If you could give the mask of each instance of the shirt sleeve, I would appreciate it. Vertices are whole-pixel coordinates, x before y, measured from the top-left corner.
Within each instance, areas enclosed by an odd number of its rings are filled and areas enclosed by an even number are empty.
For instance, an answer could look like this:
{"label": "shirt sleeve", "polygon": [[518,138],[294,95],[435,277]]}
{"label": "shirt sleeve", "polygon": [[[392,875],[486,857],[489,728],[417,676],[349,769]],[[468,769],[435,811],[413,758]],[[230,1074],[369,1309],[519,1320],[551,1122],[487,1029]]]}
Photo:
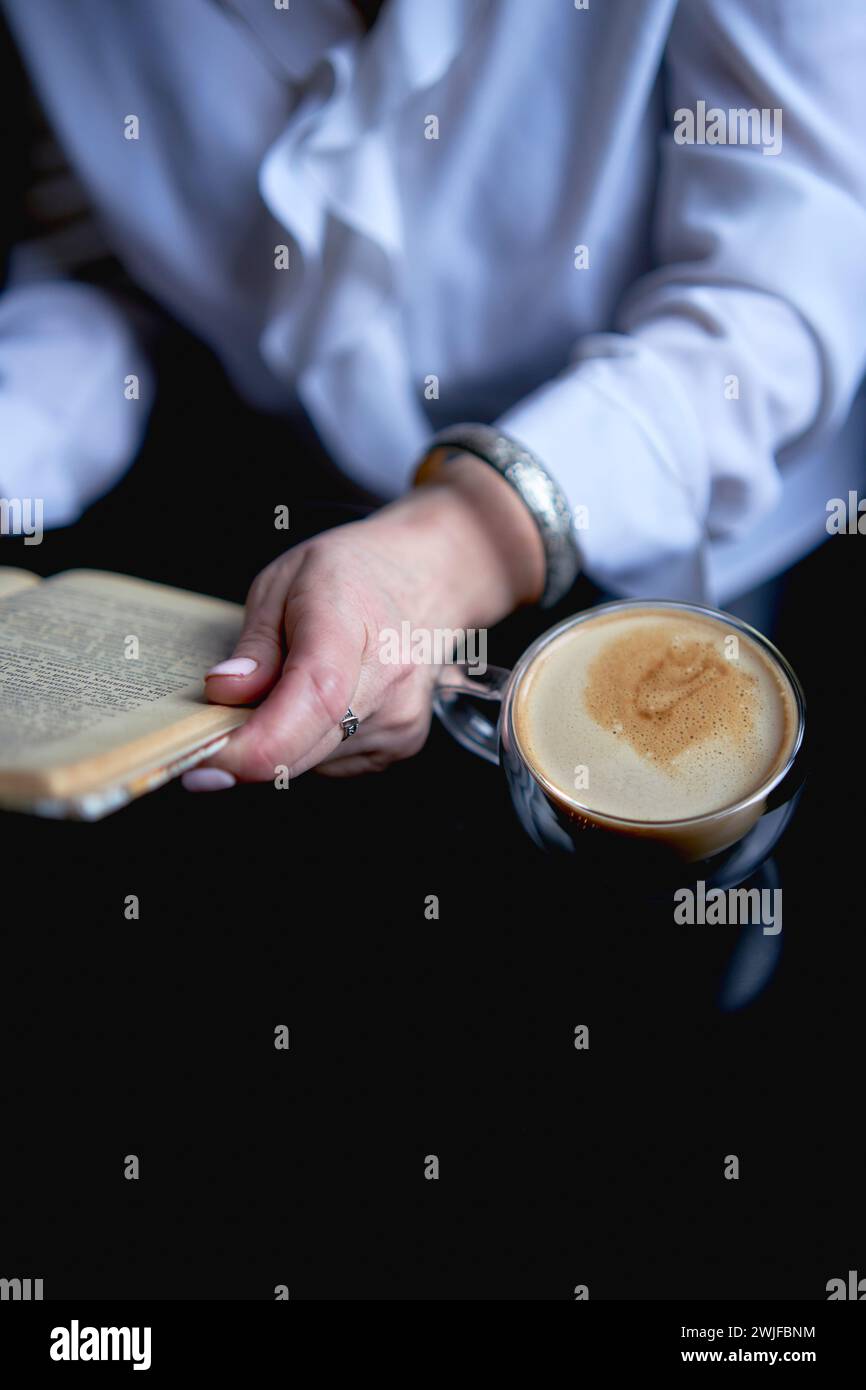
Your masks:
{"label": "shirt sleeve", "polygon": [[0,297],[0,493],[4,498],[42,498],[45,526],[54,527],[74,522],[90,502],[108,490],[131,463],[143,434],[152,397],[152,373],[124,317],[107,293],[84,283],[53,281],[9,287]]}
{"label": "shirt sleeve", "polygon": [[[536,452],[565,490],[575,510],[585,569],[601,583],[627,586],[632,577],[698,547],[706,536],[738,536],[774,506],[782,487],[776,454],[785,446],[810,445],[842,424],[866,364],[866,97],[866,7],[861,0],[837,0],[831,11],[808,0],[690,0],[676,11],[664,58],[667,125],[661,144],[651,272],[634,284],[620,305],[611,332],[580,340],[566,371],[511,408],[497,423]],[[702,129],[699,105],[724,111],[729,131],[750,108],[764,113],[763,138],[750,143],[688,143],[684,109],[696,115],[695,136]],[[588,251],[603,258],[603,245]]]}

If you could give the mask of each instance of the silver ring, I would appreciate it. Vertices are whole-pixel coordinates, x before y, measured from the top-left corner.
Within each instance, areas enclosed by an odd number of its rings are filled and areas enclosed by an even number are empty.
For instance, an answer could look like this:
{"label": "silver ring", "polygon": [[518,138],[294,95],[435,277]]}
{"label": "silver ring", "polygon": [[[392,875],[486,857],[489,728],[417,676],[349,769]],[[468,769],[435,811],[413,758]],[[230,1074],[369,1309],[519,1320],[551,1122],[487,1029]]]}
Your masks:
{"label": "silver ring", "polygon": [[349,707],[339,726],[342,730],[342,742],[356,733],[360,724],[360,720]]}

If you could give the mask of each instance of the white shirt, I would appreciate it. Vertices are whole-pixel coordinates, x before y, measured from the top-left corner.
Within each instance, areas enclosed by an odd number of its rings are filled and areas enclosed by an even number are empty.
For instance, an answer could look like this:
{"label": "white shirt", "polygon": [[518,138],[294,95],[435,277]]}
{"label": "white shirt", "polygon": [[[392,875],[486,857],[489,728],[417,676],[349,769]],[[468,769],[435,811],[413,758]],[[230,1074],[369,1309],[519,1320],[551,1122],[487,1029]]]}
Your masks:
{"label": "white shirt", "polygon": [[[337,463],[364,486],[387,497],[403,491],[433,430],[461,420],[493,421],[537,452],[577,509],[585,568],[599,582],[627,593],[651,589],[668,564],[707,545],[713,592],[721,601],[781,568],[825,535],[826,500],[859,483],[864,451],[834,444],[866,366],[866,3],[858,0],[615,0],[388,0],[368,36],[347,0],[135,0],[2,0],[43,104],[100,212],[114,249],[137,280],[214,347],[249,402],[280,411],[296,389]],[[709,108],[781,110],[781,150],[765,153],[769,143],[678,143],[687,109],[700,121],[699,102]],[[54,519],[67,519],[106,482],[105,459],[92,469],[88,449],[56,439]],[[0,485],[8,496],[30,492],[24,464],[34,449],[13,426],[0,454]],[[0,421],[39,413],[45,377],[11,373],[28,409],[0,407]],[[64,367],[64,393],[94,399],[88,361],[78,352]],[[117,375],[100,379],[108,419],[129,366],[118,348]],[[0,371],[18,347],[0,308]]]}

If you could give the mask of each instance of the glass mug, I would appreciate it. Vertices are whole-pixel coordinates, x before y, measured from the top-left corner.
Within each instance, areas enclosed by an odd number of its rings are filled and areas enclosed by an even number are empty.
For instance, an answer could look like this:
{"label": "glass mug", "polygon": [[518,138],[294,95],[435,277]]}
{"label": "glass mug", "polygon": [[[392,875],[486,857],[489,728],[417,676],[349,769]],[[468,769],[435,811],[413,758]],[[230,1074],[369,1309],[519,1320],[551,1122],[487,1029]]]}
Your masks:
{"label": "glass mug", "polygon": [[[502,769],[518,817],[534,843],[544,851],[579,852],[584,862],[614,872],[623,862],[665,882],[669,876],[682,883],[685,864],[690,866],[690,876],[728,887],[748,878],[771,853],[794,809],[805,779],[805,698],[797,677],[784,657],[762,634],[732,615],[694,604],[640,599],[612,601],[568,618],[540,636],[521,656],[511,671],[490,666],[479,676],[465,663],[442,667],[434,697],[434,710],[443,724],[461,745]],[[675,821],[636,821],[601,813],[564,796],[527,759],[515,733],[514,708],[521,681],[534,662],[558,636],[576,625],[630,609],[690,613],[719,622],[727,633],[741,633],[752,640],[790,687],[796,713],[796,731],[787,757],[771,776],[747,797],[723,809]],[[501,703],[496,723],[475,708],[468,696]]]}

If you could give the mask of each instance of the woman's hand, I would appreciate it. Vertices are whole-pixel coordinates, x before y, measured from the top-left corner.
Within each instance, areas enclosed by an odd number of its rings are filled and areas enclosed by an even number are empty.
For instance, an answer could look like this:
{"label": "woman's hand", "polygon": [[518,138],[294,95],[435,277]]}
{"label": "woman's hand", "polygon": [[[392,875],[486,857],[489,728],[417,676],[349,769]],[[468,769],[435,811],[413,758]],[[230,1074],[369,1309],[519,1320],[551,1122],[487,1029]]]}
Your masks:
{"label": "woman's hand", "polygon": [[[421,630],[487,628],[522,602],[538,597],[544,584],[544,560],[541,540],[531,515],[509,485],[487,464],[465,454],[446,465],[440,481],[423,486],[362,521],[342,526],[297,546],[263,570],[250,588],[243,631],[233,657],[206,675],[207,698],[223,705],[262,703],[209,764],[185,774],[184,783],[190,790],[212,790],[238,782],[272,781],[283,766],[292,778],[313,767],[335,777],[377,770],[419,751],[428,734],[435,666],[385,663],[381,653],[382,631]],[[343,742],[340,722],[350,706],[361,722],[357,733]]]}

